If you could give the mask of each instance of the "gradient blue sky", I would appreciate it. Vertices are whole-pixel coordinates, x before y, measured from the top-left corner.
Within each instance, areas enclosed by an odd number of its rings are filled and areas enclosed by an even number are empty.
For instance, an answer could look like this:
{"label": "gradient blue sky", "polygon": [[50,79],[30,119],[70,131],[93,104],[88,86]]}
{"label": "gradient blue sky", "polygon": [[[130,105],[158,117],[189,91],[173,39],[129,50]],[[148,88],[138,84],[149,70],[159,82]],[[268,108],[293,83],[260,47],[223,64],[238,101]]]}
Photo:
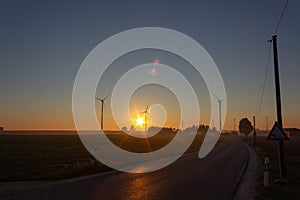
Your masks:
{"label": "gradient blue sky", "polygon": [[[173,29],[186,34],[194,39],[204,46],[216,63],[223,77],[228,97],[228,109],[225,129],[233,129],[233,118],[239,119],[243,117],[251,118],[257,113],[259,97],[261,92],[266,63],[268,45],[266,41],[270,39],[284,4],[285,0],[221,1],[208,0],[204,1],[73,1],[27,1],[1,0],[0,5],[0,18],[1,22],[0,41],[0,68],[1,72],[0,85],[1,98],[0,103],[0,125],[10,129],[73,129],[73,123],[71,105],[72,89],[76,73],[86,55],[100,42],[113,35],[131,28],[153,26]],[[299,91],[300,81],[300,42],[297,38],[300,34],[300,1],[290,0],[283,20],[278,33],[279,59],[280,64],[284,127],[300,127],[300,116],[299,109],[300,95]],[[257,119],[258,128],[265,128],[265,117],[268,116],[272,125],[275,119],[273,64],[271,66],[267,79],[265,96],[262,109]]]}

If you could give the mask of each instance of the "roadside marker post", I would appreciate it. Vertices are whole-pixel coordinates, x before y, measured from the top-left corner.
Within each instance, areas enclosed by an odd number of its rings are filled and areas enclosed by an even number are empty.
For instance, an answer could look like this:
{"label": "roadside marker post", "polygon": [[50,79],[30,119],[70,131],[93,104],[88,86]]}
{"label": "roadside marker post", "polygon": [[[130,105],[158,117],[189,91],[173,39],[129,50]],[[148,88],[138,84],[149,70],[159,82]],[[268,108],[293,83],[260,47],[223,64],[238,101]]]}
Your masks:
{"label": "roadside marker post", "polygon": [[265,157],[264,162],[264,187],[267,188],[269,187],[269,175],[270,165],[269,158],[267,157]]}

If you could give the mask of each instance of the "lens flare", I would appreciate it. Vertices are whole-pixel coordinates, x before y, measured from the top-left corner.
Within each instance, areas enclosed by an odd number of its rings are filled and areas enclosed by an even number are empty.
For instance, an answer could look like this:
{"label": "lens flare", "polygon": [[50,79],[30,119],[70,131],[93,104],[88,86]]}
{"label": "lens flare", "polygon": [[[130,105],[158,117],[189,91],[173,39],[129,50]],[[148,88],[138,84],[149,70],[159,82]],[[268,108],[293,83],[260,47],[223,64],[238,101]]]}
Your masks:
{"label": "lens flare", "polygon": [[148,74],[152,76],[156,76],[157,74],[157,70],[156,72],[155,68],[151,69],[148,71]]}
{"label": "lens flare", "polygon": [[137,126],[142,126],[144,123],[144,119],[140,117],[138,117],[135,121]]}

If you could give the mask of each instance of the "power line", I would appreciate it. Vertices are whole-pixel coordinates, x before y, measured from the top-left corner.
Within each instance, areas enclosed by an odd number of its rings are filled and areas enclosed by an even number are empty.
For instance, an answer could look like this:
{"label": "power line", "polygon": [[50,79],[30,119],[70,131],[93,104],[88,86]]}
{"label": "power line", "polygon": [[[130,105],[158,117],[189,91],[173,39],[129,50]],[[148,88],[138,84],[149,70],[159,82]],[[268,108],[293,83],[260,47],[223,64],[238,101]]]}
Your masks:
{"label": "power line", "polygon": [[[269,44],[267,56],[267,63],[265,71],[264,79],[262,89],[261,95],[259,101],[259,105],[257,113],[257,118],[259,115],[261,110],[263,99],[264,94],[265,90],[265,86],[268,73],[268,71],[270,64],[271,45],[271,40],[268,40]],[[286,11],[287,6],[288,4],[288,0],[286,0],[280,16],[275,28],[273,35],[276,35],[279,29],[279,27]]]}
{"label": "power line", "polygon": [[286,0],[284,7],[282,11],[279,19],[274,31],[274,34],[272,35],[276,35],[278,31],[280,25],[284,15],[288,4],[288,0]]}
{"label": "power line", "polygon": [[260,113],[262,105],[264,95],[265,87],[268,73],[269,65],[270,67],[271,49],[271,42],[269,41],[268,51],[267,56],[267,62],[265,70],[264,78],[261,94],[259,101],[259,105],[258,109],[257,114],[256,116],[258,117]]}

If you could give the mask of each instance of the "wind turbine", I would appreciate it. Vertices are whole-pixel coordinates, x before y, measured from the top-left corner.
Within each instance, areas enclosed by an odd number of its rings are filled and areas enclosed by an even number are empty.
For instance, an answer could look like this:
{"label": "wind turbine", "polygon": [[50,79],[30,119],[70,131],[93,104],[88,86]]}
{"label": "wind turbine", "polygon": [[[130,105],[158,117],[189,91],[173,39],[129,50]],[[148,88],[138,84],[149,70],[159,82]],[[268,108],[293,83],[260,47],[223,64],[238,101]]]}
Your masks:
{"label": "wind turbine", "polygon": [[145,110],[146,111],[141,112],[144,113],[145,128],[145,132],[147,132],[147,115],[151,115],[148,113],[148,109],[149,105],[148,104]]}
{"label": "wind turbine", "polygon": [[103,114],[104,106],[104,102],[107,98],[109,95],[106,96],[106,97],[102,99],[100,98],[95,97],[95,99],[101,102],[101,128],[103,131]]}
{"label": "wind turbine", "polygon": [[228,98],[229,97],[227,97],[223,99],[221,99],[215,95],[214,95],[217,99],[218,104],[219,102],[219,124],[220,128],[219,126],[220,130],[220,133],[222,133],[222,129],[221,116],[221,103]]}

